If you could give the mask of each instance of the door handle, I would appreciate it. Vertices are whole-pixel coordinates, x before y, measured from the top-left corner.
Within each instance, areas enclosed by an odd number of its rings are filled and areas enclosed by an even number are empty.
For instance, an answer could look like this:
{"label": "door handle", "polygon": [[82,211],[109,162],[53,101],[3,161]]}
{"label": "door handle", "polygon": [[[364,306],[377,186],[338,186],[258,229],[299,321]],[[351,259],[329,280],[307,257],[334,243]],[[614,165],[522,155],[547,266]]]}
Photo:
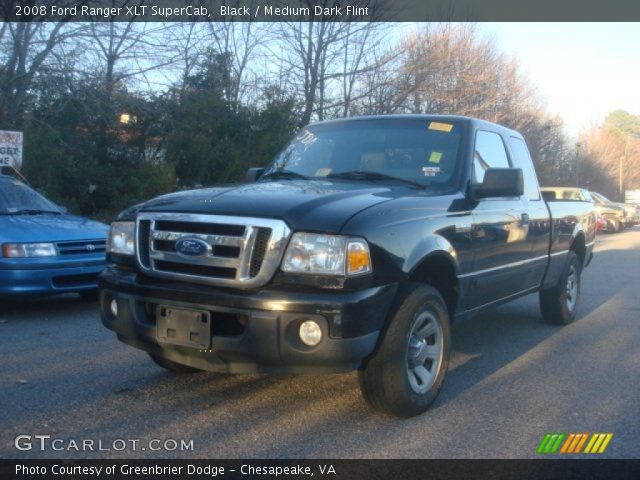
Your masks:
{"label": "door handle", "polygon": [[521,216],[521,224],[524,226],[528,225],[530,221],[530,216],[526,213],[522,213]]}

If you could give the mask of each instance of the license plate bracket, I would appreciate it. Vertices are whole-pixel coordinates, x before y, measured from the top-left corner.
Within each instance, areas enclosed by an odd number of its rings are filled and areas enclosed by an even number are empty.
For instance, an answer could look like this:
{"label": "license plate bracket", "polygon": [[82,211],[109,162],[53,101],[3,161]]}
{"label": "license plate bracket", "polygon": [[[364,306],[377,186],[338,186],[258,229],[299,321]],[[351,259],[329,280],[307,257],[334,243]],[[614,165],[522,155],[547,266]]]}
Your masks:
{"label": "license plate bracket", "polygon": [[156,306],[156,337],[159,342],[201,349],[209,349],[211,345],[211,316],[209,311],[192,309],[163,305]]}

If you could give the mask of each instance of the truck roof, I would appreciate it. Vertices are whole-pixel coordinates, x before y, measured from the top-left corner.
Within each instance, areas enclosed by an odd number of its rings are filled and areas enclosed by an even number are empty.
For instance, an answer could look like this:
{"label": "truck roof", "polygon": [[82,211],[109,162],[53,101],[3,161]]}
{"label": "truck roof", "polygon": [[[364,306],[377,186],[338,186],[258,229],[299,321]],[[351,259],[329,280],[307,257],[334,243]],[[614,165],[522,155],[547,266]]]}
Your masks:
{"label": "truck roof", "polygon": [[312,123],[311,125],[338,123],[357,121],[396,119],[402,120],[417,119],[430,120],[444,122],[460,122],[502,131],[509,134],[514,134],[521,137],[521,134],[515,130],[506,127],[489,121],[467,116],[455,115],[418,114],[388,114],[386,115],[369,115],[345,117],[317,122]]}

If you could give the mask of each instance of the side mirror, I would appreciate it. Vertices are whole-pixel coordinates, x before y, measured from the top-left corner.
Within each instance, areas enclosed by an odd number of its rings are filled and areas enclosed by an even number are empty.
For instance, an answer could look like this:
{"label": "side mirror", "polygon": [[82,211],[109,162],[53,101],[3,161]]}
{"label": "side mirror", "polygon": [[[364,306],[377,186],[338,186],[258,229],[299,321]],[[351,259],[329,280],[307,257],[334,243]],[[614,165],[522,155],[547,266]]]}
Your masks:
{"label": "side mirror", "polygon": [[516,168],[492,168],[485,171],[482,184],[472,186],[471,192],[473,197],[478,199],[482,198],[503,197],[511,197],[524,195],[524,182],[522,169]]}
{"label": "side mirror", "polygon": [[265,169],[263,168],[249,168],[246,173],[245,176],[245,183],[253,183],[257,181],[263,173]]}

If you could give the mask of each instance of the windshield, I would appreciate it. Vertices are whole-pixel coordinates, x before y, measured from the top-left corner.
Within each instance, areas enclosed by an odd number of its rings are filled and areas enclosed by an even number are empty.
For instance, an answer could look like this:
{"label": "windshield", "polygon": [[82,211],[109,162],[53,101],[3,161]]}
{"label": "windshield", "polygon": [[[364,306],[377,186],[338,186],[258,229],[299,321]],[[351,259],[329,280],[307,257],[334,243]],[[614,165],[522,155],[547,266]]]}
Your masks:
{"label": "windshield", "polygon": [[607,198],[603,195],[599,193],[592,192],[592,195],[599,200],[600,200],[601,203],[612,203],[612,201]]}
{"label": "windshield", "polygon": [[60,208],[20,181],[12,178],[0,178],[0,214],[42,213],[44,212],[61,213]]}
{"label": "windshield", "polygon": [[435,121],[428,119],[395,119],[354,120],[313,125],[304,128],[276,158],[262,176],[265,181],[271,178],[306,178],[317,179],[326,178],[378,182],[390,182],[398,180],[423,186],[452,186],[458,168],[462,129],[462,124]]}

